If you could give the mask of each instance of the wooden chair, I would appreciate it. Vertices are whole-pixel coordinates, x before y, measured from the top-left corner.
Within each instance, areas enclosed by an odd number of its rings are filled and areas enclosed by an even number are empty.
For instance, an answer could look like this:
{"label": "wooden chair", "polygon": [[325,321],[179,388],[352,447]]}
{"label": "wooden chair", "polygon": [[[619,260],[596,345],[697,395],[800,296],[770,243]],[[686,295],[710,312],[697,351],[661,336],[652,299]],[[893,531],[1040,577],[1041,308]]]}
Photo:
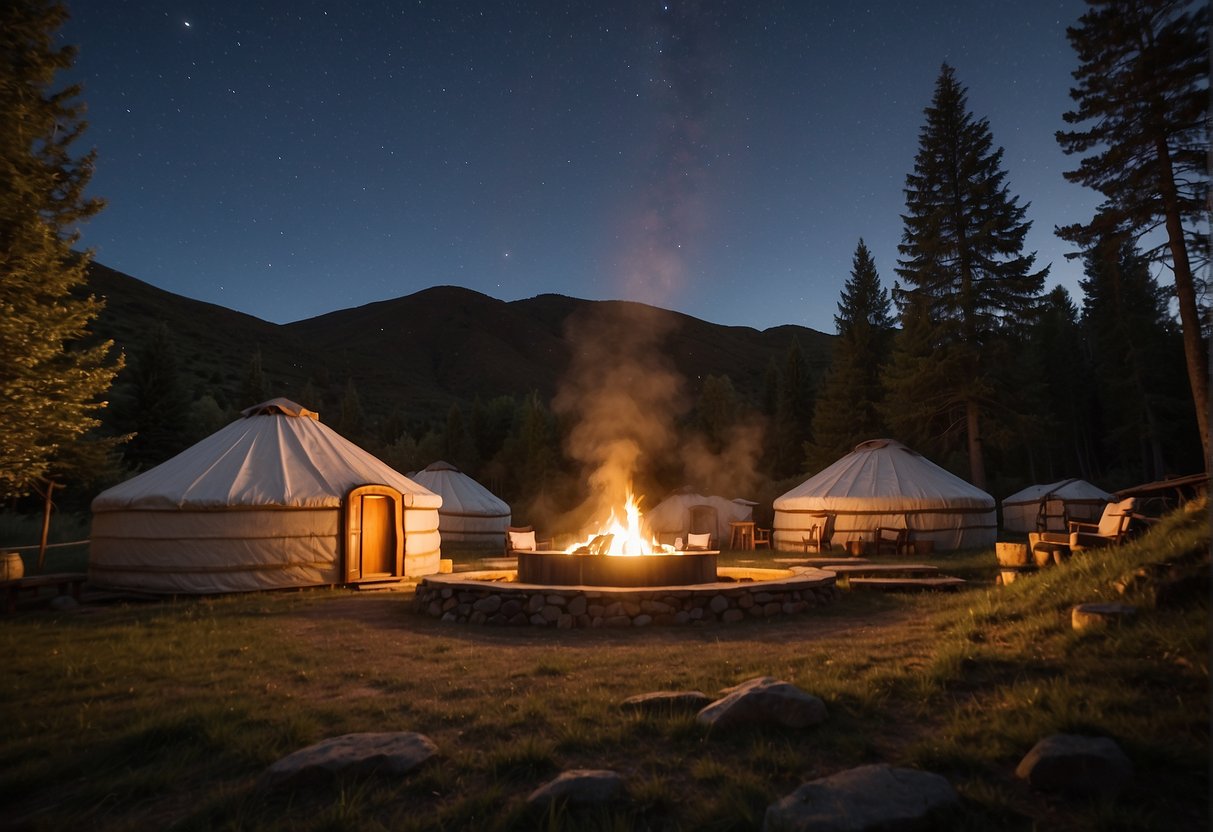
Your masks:
{"label": "wooden chair", "polygon": [[753,545],[755,549],[761,546],[771,549],[771,530],[755,527],[753,539]]}
{"label": "wooden chair", "polygon": [[877,556],[884,553],[899,555],[907,551],[909,546],[909,530],[905,528],[878,527],[875,534],[876,552]]}
{"label": "wooden chair", "polygon": [[1061,532],[1067,530],[1069,521],[1065,501],[1060,499],[1046,499],[1041,503],[1037,519],[1037,532]]}
{"label": "wooden chair", "polygon": [[813,521],[802,540],[806,555],[811,547],[819,553],[832,550],[832,536],[834,532],[834,515],[830,514],[812,515]]}
{"label": "wooden chair", "polygon": [[1127,498],[1116,503],[1109,503],[1105,508],[1098,523],[1094,524],[1075,521],[1070,522],[1068,541],[1071,551],[1079,551],[1083,549],[1103,546],[1118,545],[1126,539],[1136,504],[1135,498]]}

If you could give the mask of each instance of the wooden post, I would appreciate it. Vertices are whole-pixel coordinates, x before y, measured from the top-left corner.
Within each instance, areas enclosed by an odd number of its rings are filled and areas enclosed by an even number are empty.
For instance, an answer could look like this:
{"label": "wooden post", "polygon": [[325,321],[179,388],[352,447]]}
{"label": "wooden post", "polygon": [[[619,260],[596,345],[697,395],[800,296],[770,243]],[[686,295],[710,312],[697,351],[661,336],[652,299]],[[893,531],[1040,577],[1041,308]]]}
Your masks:
{"label": "wooden post", "polygon": [[48,480],[45,494],[44,515],[41,534],[37,570],[40,575],[43,571],[51,516],[53,506],[52,497],[53,490],[59,484]]}

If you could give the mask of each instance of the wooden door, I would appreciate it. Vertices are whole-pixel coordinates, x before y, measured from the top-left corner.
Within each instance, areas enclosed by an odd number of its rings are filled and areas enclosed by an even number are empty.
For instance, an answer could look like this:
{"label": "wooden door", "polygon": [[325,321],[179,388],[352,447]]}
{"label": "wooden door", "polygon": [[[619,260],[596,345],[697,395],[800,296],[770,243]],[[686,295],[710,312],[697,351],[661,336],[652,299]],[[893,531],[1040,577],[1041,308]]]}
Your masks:
{"label": "wooden door", "polygon": [[402,576],[404,543],[401,500],[398,492],[385,486],[362,486],[351,491],[346,500],[345,568],[346,582],[378,580]]}

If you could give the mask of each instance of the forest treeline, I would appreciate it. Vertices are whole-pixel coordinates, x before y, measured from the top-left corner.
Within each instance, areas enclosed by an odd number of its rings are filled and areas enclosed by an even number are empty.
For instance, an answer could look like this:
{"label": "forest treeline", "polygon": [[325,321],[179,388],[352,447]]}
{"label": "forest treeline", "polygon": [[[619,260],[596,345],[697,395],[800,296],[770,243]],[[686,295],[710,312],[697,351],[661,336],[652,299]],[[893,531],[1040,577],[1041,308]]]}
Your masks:
{"label": "forest treeline", "polygon": [[[1058,230],[1084,263],[1081,297],[1048,285],[1049,275],[1024,248],[1031,206],[1014,193],[989,123],[970,109],[967,90],[951,66],[942,66],[922,124],[913,169],[906,174],[906,205],[895,275],[880,275],[858,228],[851,272],[841,276],[832,354],[819,362],[794,337],[758,378],[712,373],[684,380],[677,411],[667,415],[678,439],[645,460],[636,489],[657,499],[681,485],[766,504],[794,482],[824,467],[867,438],[893,436],[1000,498],[1028,483],[1080,476],[1109,489],[1205,469],[1208,458],[1208,305],[1203,275],[1208,266],[1208,5],[1164,0],[1088,0],[1088,11],[1067,33],[1078,57],[1067,130],[1056,140],[1076,161],[1065,177],[1102,194],[1097,213]],[[477,478],[514,505],[516,516],[541,522],[581,501],[586,476],[566,453],[571,418],[524,379],[508,394],[452,398],[440,417],[365,400],[360,372],[291,379],[267,373],[254,349],[237,381],[217,373],[202,383],[182,371],[181,346],[167,325],[144,334],[121,359],[101,360],[109,345],[89,338],[84,324],[97,316],[97,302],[82,294],[85,259],[72,251],[75,223],[101,208],[82,196],[94,159],[69,155],[68,146],[83,130],[82,110],[50,87],[54,72],[70,64],[71,52],[50,42],[62,17],[33,15],[8,24],[5,36],[43,59],[3,69],[45,92],[37,107],[24,101],[2,109],[46,125],[52,137],[23,148],[5,145],[15,170],[68,183],[40,211],[6,213],[4,299],[11,313],[0,322],[6,358],[42,332],[46,356],[7,363],[2,417],[4,490],[9,497],[27,496],[50,477],[73,483],[81,506],[98,487],[157,464],[236,417],[240,408],[280,394],[323,412],[329,425],[405,473],[442,458]],[[47,430],[15,430],[13,399],[26,396],[20,424],[48,424]],[[28,276],[49,274],[59,279],[33,291]],[[71,321],[51,321],[51,311],[70,307]]]}

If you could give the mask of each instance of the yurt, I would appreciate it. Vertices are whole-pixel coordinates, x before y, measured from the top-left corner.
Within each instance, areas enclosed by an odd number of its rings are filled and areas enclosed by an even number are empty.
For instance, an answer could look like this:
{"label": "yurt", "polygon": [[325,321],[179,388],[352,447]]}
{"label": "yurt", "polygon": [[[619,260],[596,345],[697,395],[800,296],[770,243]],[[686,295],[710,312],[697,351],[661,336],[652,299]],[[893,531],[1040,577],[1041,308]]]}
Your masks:
{"label": "yurt", "polygon": [[799,551],[808,529],[821,522],[822,516],[833,515],[834,527],[832,542],[836,545],[856,541],[872,542],[877,528],[909,529],[911,541],[932,541],[935,549],[944,550],[993,546],[997,531],[995,504],[993,497],[940,467],[899,442],[887,438],[862,442],[850,453],[774,501],[773,548]]}
{"label": "yurt", "polygon": [[389,580],[438,572],[440,556],[438,512],[442,500],[322,424],[315,413],[285,399],[275,399],[242,411],[242,417],[162,464],[99,494],[94,500],[88,578],[96,586],[159,593],[218,593]]}
{"label": "yurt", "polygon": [[511,507],[477,481],[446,462],[438,461],[412,476],[413,481],[442,498],[442,507],[438,510],[439,528],[444,544],[474,548],[494,548],[500,550],[504,544],[505,532],[511,521]]}
{"label": "yurt", "polygon": [[711,533],[714,539],[712,544],[722,548],[730,543],[730,522],[752,520],[754,502],[742,499],[730,499],[720,496],[709,496],[697,493],[689,488],[683,488],[663,500],[651,509],[642,508],[645,521],[654,536],[662,543],[673,543],[677,537],[686,538],[687,533]]}
{"label": "yurt", "polygon": [[1081,479],[1068,479],[1053,483],[1033,485],[1005,498],[1002,502],[1004,529],[1023,533],[1036,531],[1039,523],[1044,520],[1050,504],[1059,500],[1064,513],[1064,520],[1097,521],[1107,503],[1117,501],[1115,496]]}

